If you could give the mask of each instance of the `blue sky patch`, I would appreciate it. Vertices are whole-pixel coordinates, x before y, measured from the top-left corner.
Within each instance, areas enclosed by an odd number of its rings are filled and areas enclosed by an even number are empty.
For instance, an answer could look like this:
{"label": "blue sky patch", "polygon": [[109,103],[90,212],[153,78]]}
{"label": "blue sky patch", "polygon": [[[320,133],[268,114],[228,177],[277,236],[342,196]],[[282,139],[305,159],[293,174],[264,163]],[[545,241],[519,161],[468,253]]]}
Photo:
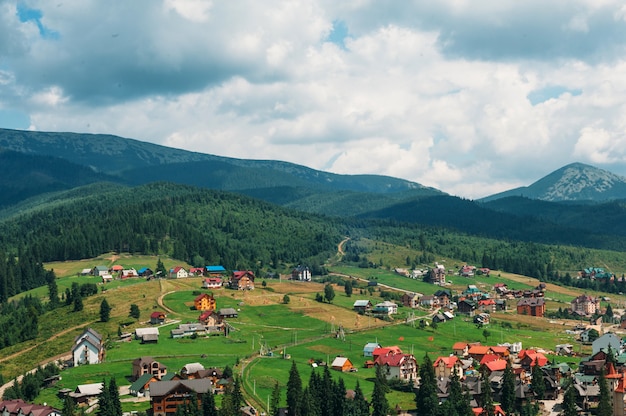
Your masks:
{"label": "blue sky patch", "polygon": [[533,106],[544,102],[552,98],[556,98],[565,93],[569,93],[574,96],[582,95],[582,90],[578,89],[570,89],[563,86],[548,86],[531,92],[526,96]]}
{"label": "blue sky patch", "polygon": [[334,20],[333,23],[333,28],[331,32],[328,36],[326,40],[330,42],[334,43],[343,49],[345,49],[345,39],[349,34],[348,28],[345,22],[341,20]]}
{"label": "blue sky patch", "polygon": [[40,36],[45,39],[57,39],[59,36],[58,32],[52,30],[44,26],[41,20],[43,16],[41,10],[29,8],[24,2],[18,2],[17,7],[17,14],[21,22],[25,23],[28,22],[34,22],[37,26],[39,30]]}
{"label": "blue sky patch", "polygon": [[14,129],[18,129],[23,130],[28,128],[30,124],[30,120],[29,116],[25,113],[19,111],[13,110],[6,110],[0,109],[0,128]]}

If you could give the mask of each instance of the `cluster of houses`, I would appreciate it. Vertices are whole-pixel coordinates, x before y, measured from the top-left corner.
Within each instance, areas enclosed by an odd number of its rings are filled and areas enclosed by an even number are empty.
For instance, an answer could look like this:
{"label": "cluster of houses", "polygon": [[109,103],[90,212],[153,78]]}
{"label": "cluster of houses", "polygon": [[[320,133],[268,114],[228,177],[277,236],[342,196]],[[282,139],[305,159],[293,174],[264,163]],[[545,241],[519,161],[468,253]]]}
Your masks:
{"label": "cluster of houses", "polygon": [[[233,271],[227,279],[227,270],[222,266],[209,266],[197,268],[194,267],[187,269],[181,266],[172,267],[166,276],[155,275],[152,269],[145,267],[138,270],[132,268],[126,269],[122,266],[118,265],[114,265],[110,267],[104,266],[96,266],[91,269],[86,269],[82,270],[81,274],[87,276],[92,276],[101,278],[103,283],[109,282],[114,279],[143,278],[165,277],[173,279],[193,277],[204,277],[202,284],[204,288],[215,289],[226,287],[237,290],[253,290],[254,286],[255,276],[253,272],[248,270],[240,271]],[[310,272],[307,267],[300,271],[300,280],[310,280]]]}
{"label": "cluster of houses", "polygon": [[464,277],[472,277],[478,274],[489,276],[491,270],[488,268],[478,268],[472,265],[463,265],[456,270],[450,269],[446,270],[444,265],[437,263],[435,263],[434,267],[423,269],[415,269],[411,270],[403,268],[395,268],[394,272],[399,275],[414,279],[421,279],[437,285],[444,286],[447,284],[446,275],[456,275]]}
{"label": "cluster of houses", "polygon": [[[184,403],[191,403],[195,401],[200,405],[202,396],[207,393],[216,394],[222,393],[228,385],[232,383],[232,378],[224,376],[223,370],[219,368],[206,368],[200,363],[188,363],[178,372],[169,372],[166,366],[151,357],[139,357],[132,362],[132,383],[129,388],[130,395],[141,397],[150,397],[152,414],[156,416],[163,416],[175,414],[178,406]],[[76,390],[60,392],[68,395],[78,404],[91,402],[102,392],[102,382],[76,386]],[[60,412],[53,416],[60,415]],[[26,415],[30,413],[22,413]]]}
{"label": "cluster of houses", "polygon": [[4,400],[0,401],[0,414],[3,416],[62,416],[62,411],[46,405],[33,404],[27,403],[20,399],[16,399],[14,400]]}

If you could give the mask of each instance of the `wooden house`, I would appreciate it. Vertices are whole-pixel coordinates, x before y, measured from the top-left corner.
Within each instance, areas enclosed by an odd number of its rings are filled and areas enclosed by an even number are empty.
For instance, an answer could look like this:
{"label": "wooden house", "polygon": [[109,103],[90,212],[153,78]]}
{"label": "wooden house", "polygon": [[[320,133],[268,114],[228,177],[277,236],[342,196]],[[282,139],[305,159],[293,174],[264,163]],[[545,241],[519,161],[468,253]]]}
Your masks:
{"label": "wooden house", "polygon": [[354,366],[350,360],[347,357],[337,356],[333,361],[331,364],[331,369],[343,372],[354,371]]}
{"label": "wooden house", "polygon": [[212,310],[216,310],[216,300],[212,294],[203,293],[199,295],[194,299],[194,306],[196,310],[205,311]]}
{"label": "wooden house", "polygon": [[255,277],[253,271],[234,271],[231,276],[229,283],[230,289],[243,290],[253,290]]}

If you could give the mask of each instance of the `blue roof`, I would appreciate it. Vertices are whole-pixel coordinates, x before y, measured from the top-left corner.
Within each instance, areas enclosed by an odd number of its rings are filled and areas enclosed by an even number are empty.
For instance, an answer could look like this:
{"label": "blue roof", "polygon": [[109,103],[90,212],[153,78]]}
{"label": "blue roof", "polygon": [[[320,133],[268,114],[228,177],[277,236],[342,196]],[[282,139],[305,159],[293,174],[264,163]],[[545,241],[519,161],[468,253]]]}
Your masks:
{"label": "blue roof", "polygon": [[144,267],[140,269],[139,268],[138,273],[140,273],[140,274],[145,272],[149,269],[146,267]]}
{"label": "blue roof", "polygon": [[211,266],[206,266],[207,271],[212,272],[224,272],[226,271],[224,267],[220,265],[215,265]]}

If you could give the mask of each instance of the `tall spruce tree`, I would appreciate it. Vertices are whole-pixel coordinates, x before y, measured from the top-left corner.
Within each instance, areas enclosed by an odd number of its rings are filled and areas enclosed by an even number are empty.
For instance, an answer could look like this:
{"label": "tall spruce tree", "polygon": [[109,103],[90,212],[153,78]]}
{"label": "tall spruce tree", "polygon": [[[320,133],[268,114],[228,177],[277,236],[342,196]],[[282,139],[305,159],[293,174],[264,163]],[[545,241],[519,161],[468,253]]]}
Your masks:
{"label": "tall spruce tree", "polygon": [[576,392],[572,382],[566,390],[563,399],[562,406],[563,410],[562,415],[565,416],[578,416],[578,412],[576,402]]}
{"label": "tall spruce tree", "polygon": [[448,400],[444,403],[446,405],[439,414],[449,416],[474,416],[468,395],[463,393],[463,391],[459,376],[457,372],[453,371],[450,377]]}
{"label": "tall spruce tree", "polygon": [[531,381],[531,387],[535,396],[537,400],[542,400],[544,396],[546,387],[545,388],[544,376],[543,372],[539,364],[538,359],[536,359],[532,368],[531,373],[532,380]]}
{"label": "tall spruce tree", "polygon": [[390,409],[386,396],[385,386],[377,379],[375,379],[371,402],[372,406],[372,416],[387,416]]}
{"label": "tall spruce tree", "polygon": [[111,400],[110,393],[106,380],[103,379],[102,384],[102,388],[100,393],[98,396],[98,408],[96,412],[97,416],[113,416]]}
{"label": "tall spruce tree", "polygon": [[110,319],[110,314],[111,308],[106,299],[107,298],[103,298],[100,305],[100,313],[99,311],[100,317],[100,321],[103,322],[108,322]]}
{"label": "tall spruce tree", "polygon": [[46,279],[48,287],[49,303],[49,309],[55,309],[59,304],[59,300],[58,287],[56,281],[56,276],[53,270],[46,271]]}
{"label": "tall spruce tree", "polygon": [[512,414],[515,409],[516,398],[515,393],[515,376],[510,362],[507,362],[507,364],[503,374],[503,379],[501,391],[500,396],[500,400],[502,409],[508,414]]}
{"label": "tall spruce tree", "polygon": [[274,416],[278,416],[279,414],[280,402],[280,398],[281,392],[279,383],[276,381],[272,390],[270,404],[268,411],[268,415]]}
{"label": "tall spruce tree", "polygon": [[481,373],[481,405],[483,409],[483,413],[480,415],[489,416],[495,416],[495,408],[493,400],[493,392],[487,371],[483,370]]}
{"label": "tall spruce tree", "polygon": [[201,411],[202,416],[218,416],[218,411],[216,407],[214,395],[213,393],[209,391],[202,396],[202,413]]}
{"label": "tall spruce tree", "polygon": [[427,353],[425,355],[419,370],[419,377],[420,375],[419,387],[416,392],[415,396],[415,400],[418,413],[421,416],[440,416],[439,401],[437,394],[437,382],[434,370],[433,364]]}
{"label": "tall spruce tree", "polygon": [[355,388],[355,393],[354,398],[352,401],[353,406],[352,407],[353,411],[350,416],[369,416],[369,405],[365,397],[361,388],[358,379]]}
{"label": "tall spruce tree", "polygon": [[295,361],[292,361],[292,365],[289,374],[287,385],[286,399],[287,401],[288,414],[291,416],[300,416],[300,408],[299,403],[302,393],[302,382],[298,371],[296,365]]}
{"label": "tall spruce tree", "polygon": [[68,395],[67,394],[64,400],[61,415],[64,416],[75,416],[76,407],[75,406],[74,399],[72,398]]}
{"label": "tall spruce tree", "polygon": [[122,414],[122,408],[119,394],[119,390],[114,377],[113,376],[110,380],[108,388],[109,389],[109,393],[110,407],[111,411],[110,415],[113,416],[113,415],[118,416]]}
{"label": "tall spruce tree", "polygon": [[599,416],[612,416],[613,412],[612,405],[612,400],[607,383],[604,368],[600,375],[598,382],[600,391],[599,392],[599,400],[596,415]]}

